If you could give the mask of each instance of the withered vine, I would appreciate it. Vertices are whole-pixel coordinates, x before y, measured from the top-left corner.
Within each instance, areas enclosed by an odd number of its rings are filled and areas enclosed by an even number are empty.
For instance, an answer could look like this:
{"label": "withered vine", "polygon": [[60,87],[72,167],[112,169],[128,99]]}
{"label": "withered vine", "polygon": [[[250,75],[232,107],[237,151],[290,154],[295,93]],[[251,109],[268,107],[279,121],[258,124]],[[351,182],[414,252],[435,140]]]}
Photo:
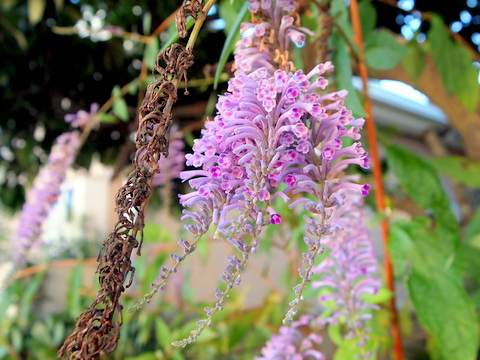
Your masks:
{"label": "withered vine", "polygon": [[119,217],[113,230],[104,242],[98,258],[99,264],[97,270],[101,287],[94,301],[78,318],[74,331],[65,341],[58,354],[62,359],[91,360],[99,359],[101,355],[111,353],[115,348],[119,338],[123,307],[120,302],[121,295],[132,283],[135,269],[133,268],[131,257],[135,248],[140,256],[144,225],[145,209],[151,194],[151,182],[154,174],[159,172],[158,163],[162,156],[168,157],[168,142],[167,133],[172,122],[171,109],[177,98],[177,89],[182,78],[187,79],[187,69],[193,65],[192,47],[199,29],[209,8],[214,4],[212,0],[204,7],[203,0],[185,0],[176,16],[178,33],[183,37],[187,37],[186,16],[192,16],[197,22],[186,47],[176,43],[158,55],[154,70],[157,74],[155,80],[148,85],[145,97],[139,109],[139,122],[136,140],[136,153],[133,162],[133,168],[126,182],[117,193],[115,210]]}

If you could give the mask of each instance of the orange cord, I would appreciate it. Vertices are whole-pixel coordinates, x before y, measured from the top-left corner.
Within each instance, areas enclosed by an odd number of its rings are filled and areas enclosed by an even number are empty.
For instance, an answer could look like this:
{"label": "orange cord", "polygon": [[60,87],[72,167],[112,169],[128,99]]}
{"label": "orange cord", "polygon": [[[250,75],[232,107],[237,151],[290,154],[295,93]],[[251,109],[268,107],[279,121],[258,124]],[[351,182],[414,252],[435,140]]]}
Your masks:
{"label": "orange cord", "polygon": [[[375,191],[375,198],[379,214],[383,213],[386,209],[381,167],[378,152],[377,136],[372,113],[371,101],[368,92],[368,72],[365,64],[364,47],[361,24],[357,0],[350,0],[350,14],[355,34],[354,41],[358,47],[359,53],[359,71],[363,86],[362,94],[365,100],[366,122],[366,129],[372,163]],[[385,273],[387,288],[391,291],[392,295],[390,302],[391,324],[395,359],[400,360],[404,359],[398,313],[396,306],[393,270],[390,255],[388,250],[389,234],[389,223],[384,219],[381,223],[381,229],[385,263]]]}

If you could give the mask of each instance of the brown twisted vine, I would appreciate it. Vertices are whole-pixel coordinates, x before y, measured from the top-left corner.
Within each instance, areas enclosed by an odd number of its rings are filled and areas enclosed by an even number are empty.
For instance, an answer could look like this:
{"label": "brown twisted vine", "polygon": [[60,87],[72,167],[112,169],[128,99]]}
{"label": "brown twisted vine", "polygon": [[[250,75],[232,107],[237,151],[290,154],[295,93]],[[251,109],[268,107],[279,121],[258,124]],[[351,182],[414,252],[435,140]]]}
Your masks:
{"label": "brown twisted vine", "polygon": [[[174,44],[158,55],[154,70],[160,75],[147,88],[146,95],[139,109],[139,123],[136,141],[136,153],[133,163],[133,168],[126,182],[117,193],[115,210],[119,218],[113,230],[104,242],[98,258],[99,263],[97,270],[101,287],[94,301],[78,318],[74,331],[65,341],[58,353],[60,358],[75,360],[98,360],[101,355],[111,353],[116,347],[120,334],[123,307],[120,303],[121,294],[131,285],[135,269],[132,265],[131,256],[134,249],[140,254],[144,224],[144,211],[151,192],[151,181],[154,174],[159,172],[158,163],[161,156],[168,157],[168,142],[167,135],[171,122],[171,106],[177,99],[177,87],[182,77],[186,78],[186,70],[193,65],[193,56],[191,50],[178,44]],[[202,2],[188,2],[186,11],[182,12],[183,16],[190,15],[197,9],[202,10]]]}

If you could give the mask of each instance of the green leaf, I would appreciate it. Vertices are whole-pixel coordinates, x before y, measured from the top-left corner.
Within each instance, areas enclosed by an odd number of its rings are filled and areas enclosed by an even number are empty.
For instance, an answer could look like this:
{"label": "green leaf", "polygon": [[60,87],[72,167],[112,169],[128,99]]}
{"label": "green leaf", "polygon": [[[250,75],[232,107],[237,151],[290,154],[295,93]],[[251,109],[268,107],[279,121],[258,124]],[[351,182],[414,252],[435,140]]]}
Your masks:
{"label": "green leaf", "polygon": [[351,24],[349,16],[349,11],[346,5],[344,0],[331,0],[330,12],[336,25],[340,28],[342,32],[349,40],[353,40],[353,35],[354,33]]}
{"label": "green leaf", "polygon": [[377,19],[377,12],[371,1],[367,0],[359,2],[359,9],[361,21],[362,31],[363,37],[366,42],[372,35],[376,27]]}
{"label": "green leaf", "polygon": [[[468,225],[466,232],[465,237],[466,242],[470,243],[474,243],[473,239],[479,236],[480,232],[480,207],[479,207]],[[478,245],[480,249],[480,242]]]}
{"label": "green leaf", "polygon": [[411,198],[425,210],[433,212],[437,224],[445,233],[444,235],[449,238],[451,242],[459,242],[459,232],[458,225],[451,209],[450,201],[441,184],[437,173],[427,162],[413,153],[397,145],[387,146],[387,162],[389,167],[395,175],[401,186]]}
{"label": "green leaf", "polygon": [[28,15],[29,23],[32,25],[36,25],[42,18],[43,17],[46,5],[46,0],[28,0]]}
{"label": "green leaf", "polygon": [[152,23],[152,16],[150,12],[148,10],[143,16],[142,27],[144,35],[150,35]]}
{"label": "green leaf", "polygon": [[16,327],[11,329],[11,343],[14,349],[19,353],[20,353],[23,346],[24,341],[24,337],[20,328]]}
{"label": "green leaf", "polygon": [[68,291],[66,296],[68,311],[70,318],[74,319],[81,313],[83,309],[81,291],[83,279],[83,268],[82,264],[77,264],[73,269],[68,281]]}
{"label": "green leaf", "polygon": [[417,42],[410,42],[407,46],[408,52],[406,56],[402,60],[402,64],[409,76],[415,81],[416,81],[422,72],[424,67],[425,63],[424,59],[425,55],[422,49]]}
{"label": "green leaf", "polygon": [[34,299],[38,292],[42,284],[43,280],[45,276],[45,271],[43,271],[38,273],[30,280],[23,293],[21,299],[20,306],[19,319],[22,325],[23,326],[29,323],[29,317],[33,310],[33,303]]}
{"label": "green leaf", "polygon": [[119,86],[115,85],[112,91],[112,95],[116,97],[116,98],[113,103],[112,108],[113,111],[118,117],[119,118],[124,121],[128,121],[129,119],[129,115],[128,108],[127,104],[125,100],[121,95],[121,90]]}
{"label": "green leaf", "polygon": [[169,327],[162,318],[158,317],[157,317],[155,321],[156,337],[157,341],[163,349],[167,349],[171,347],[172,335],[170,331]]}
{"label": "green leaf", "polygon": [[154,68],[159,51],[159,39],[156,37],[152,39],[152,40],[147,46],[145,49],[144,56],[144,60],[147,67],[147,68],[152,69]]}
{"label": "green leaf", "polygon": [[[241,37],[239,33],[240,23],[248,19],[246,15],[248,11],[248,4],[243,1],[235,1],[231,2],[223,1],[219,3],[219,16],[225,21],[226,25],[223,30],[226,36],[233,32],[233,34],[237,36],[237,40]],[[240,17],[240,22],[238,21]]]}
{"label": "green leaf", "polygon": [[455,53],[457,57],[457,62],[458,76],[455,80],[455,92],[461,102],[469,112],[474,113],[477,111],[480,98],[480,86],[478,82],[478,71],[474,65],[474,60],[469,51],[464,47],[455,42]]}
{"label": "green leaf", "polygon": [[118,122],[118,119],[115,117],[111,115],[106,113],[102,113],[101,115],[100,113],[100,122],[102,123],[111,124],[109,123],[113,124]]}
{"label": "green leaf", "polygon": [[331,37],[334,53],[333,58],[336,85],[337,89],[345,89],[349,92],[346,98],[346,105],[353,113],[355,117],[362,117],[366,116],[364,109],[357,92],[353,85],[352,80],[353,76],[350,59],[350,56],[347,50],[347,46],[345,42],[338,32],[334,31]]}
{"label": "green leaf", "polygon": [[[227,5],[223,1],[220,6],[220,14],[225,20],[227,24],[231,24],[233,25],[227,26],[225,30],[228,34],[223,47],[215,74],[214,81],[214,89],[218,89],[217,88],[221,74],[228,59],[234,48],[236,43],[240,39],[239,29],[242,22],[245,18],[247,13],[249,2],[245,2],[237,14],[235,10],[231,5]],[[236,15],[235,19],[232,23],[229,19],[233,17],[232,15]],[[232,14],[232,10],[234,11]]]}
{"label": "green leaf", "polygon": [[464,289],[460,286],[456,280],[451,278],[449,273],[433,271],[428,275],[413,273],[408,282],[410,295],[415,306],[419,320],[422,324],[434,338],[441,355],[441,359],[447,360],[472,360],[476,358],[478,346],[478,326],[472,303]]}
{"label": "green leaf", "polygon": [[392,34],[384,30],[379,30],[376,34],[370,37],[365,43],[365,56],[367,67],[378,70],[387,70],[393,68],[400,63],[403,58],[408,54],[408,50],[405,46],[398,42]]}
{"label": "green leaf", "polygon": [[428,37],[431,47],[433,59],[442,78],[447,91],[451,96],[455,90],[456,56],[454,52],[454,48],[453,43],[442,19],[439,15],[432,14],[431,21],[431,27],[428,33]]}
{"label": "green leaf", "polygon": [[414,272],[425,274],[435,271],[452,271],[460,278],[456,268],[452,267],[453,259],[456,253],[457,244],[452,242],[450,237],[445,235],[443,230],[432,229],[430,218],[415,218],[410,221],[400,221],[396,222],[391,225],[391,240],[389,243],[389,251],[392,255],[392,260],[397,271],[403,269],[403,273],[410,274]]}
{"label": "green leaf", "polygon": [[429,218],[416,218],[411,221],[404,221],[393,223],[391,227],[389,250],[392,255],[395,271],[399,267],[409,268],[408,277],[409,295],[416,310],[419,321],[428,331],[432,337],[435,350],[443,355],[440,359],[474,359],[469,353],[478,346],[476,335],[466,337],[466,347],[459,357],[448,358],[448,354],[457,353],[457,349],[466,333],[470,332],[477,333],[477,325],[472,303],[463,287],[462,279],[458,270],[450,258],[456,254],[456,246],[448,242],[448,237],[445,237],[442,230],[431,228]]}
{"label": "green leaf", "polygon": [[458,181],[468,186],[480,188],[480,162],[472,160],[466,157],[458,156],[450,156],[452,157],[430,158],[426,160],[429,164],[433,166],[437,171],[445,173],[453,179]]}
{"label": "green leaf", "polygon": [[457,43],[451,38],[446,26],[442,19],[439,15],[432,14],[431,19],[431,27],[428,36],[433,58],[437,69],[441,76],[446,89],[449,95],[457,95],[464,106],[471,112],[475,112],[480,98],[480,87],[478,83],[478,72],[473,65],[473,59],[469,51],[463,46]]}

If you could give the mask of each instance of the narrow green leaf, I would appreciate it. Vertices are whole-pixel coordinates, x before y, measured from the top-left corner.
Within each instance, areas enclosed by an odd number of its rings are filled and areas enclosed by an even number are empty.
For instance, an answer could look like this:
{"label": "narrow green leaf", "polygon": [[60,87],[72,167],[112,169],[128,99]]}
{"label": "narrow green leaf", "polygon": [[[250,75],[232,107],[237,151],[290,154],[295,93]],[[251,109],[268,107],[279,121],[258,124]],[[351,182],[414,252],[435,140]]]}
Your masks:
{"label": "narrow green leaf", "polygon": [[150,35],[151,31],[152,21],[152,15],[148,10],[143,16],[142,27],[144,35]]}
{"label": "narrow green leaf", "polygon": [[33,310],[33,303],[34,299],[38,292],[42,284],[43,280],[45,276],[45,271],[43,271],[38,273],[30,280],[23,293],[21,298],[19,318],[22,324],[23,325],[28,323],[28,319]]}
{"label": "narrow green leaf", "polygon": [[117,97],[116,98],[112,106],[112,109],[115,114],[119,118],[124,121],[128,121],[129,119],[128,107],[126,102],[125,100],[121,95],[121,90],[119,86],[115,85],[112,91],[112,95]]}
{"label": "narrow green leaf", "polygon": [[11,329],[11,335],[10,333],[11,339],[11,343],[13,347],[17,352],[18,353],[20,353],[23,346],[24,341],[24,337],[20,328],[16,327]]}
{"label": "narrow green leaf", "polygon": [[156,36],[155,38],[153,38],[151,42],[146,46],[144,54],[144,60],[146,65],[148,69],[153,69],[156,63],[157,56],[159,52],[159,40]]}
{"label": "narrow green leaf", "polygon": [[[219,3],[219,15],[225,22],[225,27],[223,30],[226,37],[232,32],[240,39],[239,27],[236,23],[240,13],[244,12],[245,2],[242,0],[238,1],[233,1],[231,2],[223,1]],[[243,16],[242,20],[246,20],[248,18]],[[248,9],[248,3],[247,6]]]}
{"label": "narrow green leaf", "polygon": [[46,4],[46,0],[28,0],[27,6],[28,8],[28,15],[29,23],[32,25],[36,25],[42,18],[45,10]]}
{"label": "narrow green leaf", "polygon": [[332,44],[334,49],[333,62],[336,65],[334,70],[337,89],[345,89],[349,92],[346,98],[346,105],[353,113],[357,117],[364,117],[366,114],[357,92],[353,85],[352,80],[353,76],[350,59],[350,56],[347,50],[347,46],[345,42],[338,32],[334,31],[331,37]]}
{"label": "narrow green leaf", "polygon": [[156,336],[157,341],[163,349],[167,349],[172,346],[171,345],[172,339],[171,333],[169,327],[162,318],[158,317],[157,317],[155,322]]}
{"label": "narrow green leaf", "polygon": [[81,291],[83,276],[83,268],[82,264],[77,264],[73,269],[68,281],[68,291],[66,296],[68,311],[70,318],[74,319],[82,312],[83,308],[82,304]]}
{"label": "narrow green leaf", "polygon": [[214,82],[214,89],[217,89],[220,77],[220,76],[229,57],[232,52],[236,42],[238,41],[239,33],[239,28],[247,13],[249,2],[245,2],[239,12],[238,15],[233,23],[229,28],[228,34],[226,39],[219,59],[217,68],[215,73]]}
{"label": "narrow green leaf", "polygon": [[448,272],[433,271],[427,276],[416,272],[409,278],[408,285],[411,297],[415,307],[420,322],[434,338],[440,352],[442,360],[475,360],[478,347],[478,326],[472,302],[465,291],[456,280],[451,278]]}
{"label": "narrow green leaf", "polygon": [[370,68],[378,70],[387,70],[392,68],[399,64],[404,57],[408,54],[408,50],[404,45],[400,44],[392,34],[383,30],[379,30],[379,31],[369,38],[369,39],[365,44],[365,57],[367,65]]}

